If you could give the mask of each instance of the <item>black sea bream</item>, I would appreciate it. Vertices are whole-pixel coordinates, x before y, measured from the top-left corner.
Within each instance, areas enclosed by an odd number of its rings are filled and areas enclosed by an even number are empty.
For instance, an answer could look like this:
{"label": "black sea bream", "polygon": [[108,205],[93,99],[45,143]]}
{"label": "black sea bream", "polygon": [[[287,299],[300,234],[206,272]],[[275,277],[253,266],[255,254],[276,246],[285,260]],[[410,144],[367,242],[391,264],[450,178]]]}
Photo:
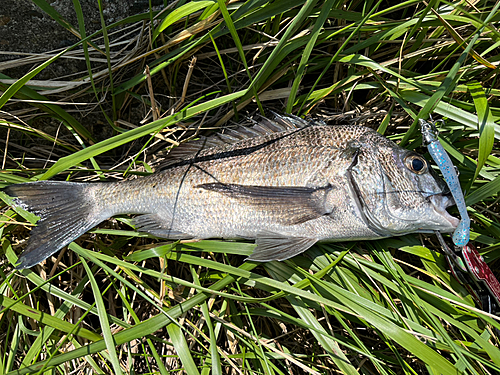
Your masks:
{"label": "black sea bream", "polygon": [[452,232],[459,222],[445,211],[454,201],[443,192],[445,185],[432,171],[423,157],[400,147],[371,129],[360,126],[329,126],[292,117],[276,116],[274,120],[264,119],[252,127],[232,130],[225,133],[181,145],[170,154],[168,163],[162,171],[147,177],[127,181],[104,183],[78,183],[43,181],[8,186],[4,191],[14,198],[16,204],[40,217],[17,268],[32,267],[104,220],[119,214],[141,214],[133,220],[137,230],[170,239],[211,238],[236,239],[255,239],[257,246],[249,259],[257,261],[285,260],[304,251],[319,241],[367,240],[418,232]]}

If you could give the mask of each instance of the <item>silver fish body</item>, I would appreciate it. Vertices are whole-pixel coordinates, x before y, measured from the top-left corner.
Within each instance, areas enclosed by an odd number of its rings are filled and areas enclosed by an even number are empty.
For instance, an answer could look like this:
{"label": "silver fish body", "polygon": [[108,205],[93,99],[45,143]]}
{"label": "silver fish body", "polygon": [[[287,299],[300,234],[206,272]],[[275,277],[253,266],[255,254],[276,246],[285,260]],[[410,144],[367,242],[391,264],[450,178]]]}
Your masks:
{"label": "silver fish body", "polygon": [[4,190],[15,199],[15,203],[41,217],[20,260],[19,268],[27,268],[41,261],[102,221],[117,214],[141,214],[133,220],[137,230],[172,239],[204,238],[255,239],[257,247],[249,259],[259,261],[284,260],[304,251],[319,241],[330,241],[374,239],[417,232],[452,232],[459,222],[445,211],[454,201],[443,192],[445,184],[435,176],[422,156],[402,148],[369,128],[358,126],[330,126],[307,122],[298,118],[277,116],[274,120],[264,119],[252,128],[241,128],[228,133],[185,144],[172,152],[168,164],[161,172],[143,178],[115,183],[76,183],[44,181],[10,186]]}

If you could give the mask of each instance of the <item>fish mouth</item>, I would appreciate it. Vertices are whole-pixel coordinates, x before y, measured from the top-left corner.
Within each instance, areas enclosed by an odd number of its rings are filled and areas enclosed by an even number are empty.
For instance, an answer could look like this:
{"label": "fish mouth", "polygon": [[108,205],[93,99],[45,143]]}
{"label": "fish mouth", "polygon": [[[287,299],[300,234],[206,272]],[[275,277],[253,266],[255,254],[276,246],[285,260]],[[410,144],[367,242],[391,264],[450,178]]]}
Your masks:
{"label": "fish mouth", "polygon": [[453,230],[459,225],[460,220],[454,217],[447,212],[446,208],[454,205],[455,203],[452,197],[448,195],[437,194],[429,197],[431,203],[435,212],[442,216],[452,227]]}

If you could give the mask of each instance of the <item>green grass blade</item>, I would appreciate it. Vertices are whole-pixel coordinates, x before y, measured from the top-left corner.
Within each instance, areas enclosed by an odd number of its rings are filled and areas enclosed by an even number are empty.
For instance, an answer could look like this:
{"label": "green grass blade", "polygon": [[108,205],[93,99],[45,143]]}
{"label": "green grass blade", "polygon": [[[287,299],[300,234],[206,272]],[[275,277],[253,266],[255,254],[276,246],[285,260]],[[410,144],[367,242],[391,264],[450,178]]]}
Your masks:
{"label": "green grass blade", "polygon": [[307,307],[307,305],[300,300],[301,299],[290,296],[288,298],[297,313],[306,325],[316,328],[316,330],[311,330],[311,331],[318,341],[328,353],[339,369],[343,374],[354,375],[359,375],[359,374],[342,351],[338,343],[321,334],[324,330],[324,329]]}
{"label": "green grass blade", "polygon": [[[77,133],[85,139],[91,141],[89,142],[94,142],[94,138],[86,128],[70,114],[59,106],[54,104],[43,104],[43,101],[48,101],[47,97],[44,96],[38,93],[34,90],[28,87],[24,86],[19,89],[14,95],[17,94],[17,96],[23,99],[33,99],[42,102],[41,104],[39,103],[34,104],[34,106],[44,109],[47,112],[58,117],[64,121]],[[0,78],[4,79],[9,78],[5,75],[0,73]],[[3,86],[1,83],[0,87]]]}
{"label": "green grass blade", "polygon": [[43,313],[25,305],[20,302],[4,296],[0,296],[0,302],[3,310],[10,310],[15,311],[38,322],[43,325],[48,325],[58,330],[65,332],[73,332],[74,334],[86,339],[93,341],[97,341],[102,339],[101,336],[84,328],[79,327],[60,319]]}
{"label": "green grass blade", "polygon": [[[429,113],[433,111],[445,95],[452,91],[456,84],[459,77],[459,70],[468,55],[472,50],[476,42],[486,26],[482,25],[473,35],[464,51],[456,61],[443,82],[420,111],[417,117],[426,119]],[[409,130],[403,138],[401,143],[405,145],[417,127],[417,120],[416,118]],[[497,3],[492,10],[485,21],[485,23],[488,23],[500,6],[500,3]]]}
{"label": "green grass blade", "polygon": [[208,7],[212,7],[215,3],[214,1],[193,1],[185,4],[175,9],[169,13],[167,15],[160,24],[154,31],[153,36],[153,42],[156,40],[160,33],[164,31],[168,27],[183,18]]}
{"label": "green grass blade", "polygon": [[193,359],[188,345],[185,337],[182,332],[181,328],[176,324],[169,324],[166,328],[169,335],[171,341],[174,346],[177,353],[184,367],[184,369],[188,374],[199,375],[199,372]]}
{"label": "green grass blade", "polygon": [[466,202],[467,206],[470,206],[477,203],[485,200],[499,194],[500,190],[500,176],[491,181],[481,187],[470,194],[468,194],[466,198]]}
{"label": "green grass blade", "polygon": [[235,26],[233,22],[225,4],[224,0],[217,0],[220,9],[227,27],[229,30],[238,51],[241,60],[247,73],[248,77],[250,81],[250,86],[252,89],[252,93],[255,98],[257,104],[261,113],[264,114],[264,110],[260,102],[259,98],[257,94],[257,89],[252,83],[253,79],[248,67],[244,51],[239,37]]}
{"label": "green grass blade", "polygon": [[473,99],[478,118],[479,142],[479,150],[476,170],[474,176],[469,185],[470,187],[479,174],[485,163],[493,148],[495,137],[495,125],[492,114],[489,108],[488,102],[484,90],[479,82],[469,82],[467,85]]}
{"label": "green grass blade", "polygon": [[80,35],[76,29],[69,23],[50,5],[45,1],[43,0],[32,0],[36,5],[51,17],[58,23],[69,31],[73,34],[78,37],[80,37]]}
{"label": "green grass blade", "polygon": [[279,54],[288,42],[290,38],[295,31],[299,24],[312,12],[313,8],[317,1],[318,0],[307,0],[294,18],[290,25],[283,34],[283,36],[271,53],[258,73],[255,77],[250,87],[254,86],[258,88],[263,84],[263,81],[273,72],[269,69],[280,61],[286,56],[279,58]]}
{"label": "green grass blade", "polygon": [[[171,319],[167,318],[164,314],[159,314],[150,319],[118,333],[114,335],[115,345],[119,345],[152,333],[165,326],[171,323]],[[102,340],[75,350],[69,353],[59,355],[48,361],[41,361],[26,368],[6,375],[22,375],[37,371],[46,366],[54,366],[75,358],[86,355],[99,352],[107,348],[104,340]],[[168,315],[175,319],[179,317],[187,310],[201,303],[210,297],[210,293],[200,293],[178,305],[168,310]],[[222,289],[235,280],[232,276],[228,275],[214,284],[210,289],[214,291]],[[245,263],[239,268],[243,271],[249,271],[257,266],[253,264]]]}
{"label": "green grass blade", "polygon": [[[214,326],[211,318],[209,308],[207,302],[202,302],[201,307],[204,319],[209,331],[210,346],[210,350],[211,374],[216,375],[223,375],[220,356],[218,351],[217,338],[216,334],[214,330]],[[192,271],[193,279],[196,284],[201,286],[197,273]]]}
{"label": "green grass blade", "polygon": [[99,318],[103,334],[105,344],[109,354],[111,363],[113,367],[114,373],[118,375],[123,373],[121,368],[116,350],[116,346],[118,345],[115,341],[112,333],[110,327],[110,325],[101,292],[92,272],[83,257],[81,260],[84,267],[87,272],[88,277],[91,284],[99,315]]}
{"label": "green grass blade", "polygon": [[325,22],[330,15],[330,11],[336,1],[337,0],[327,0],[323,5],[319,16],[314,24],[314,27],[308,39],[309,39],[302,55],[297,71],[296,76],[294,80],[292,85],[292,89],[290,95],[288,99],[286,110],[287,113],[292,113],[293,106],[295,102],[295,98],[301,81],[303,76],[312,51],[315,44],[319,36]]}
{"label": "green grass blade", "polygon": [[239,91],[198,105],[187,109],[181,112],[163,119],[155,121],[143,126],[118,135],[88,147],[68,157],[63,157],[48,170],[40,179],[47,179],[57,174],[92,157],[103,153],[126,143],[146,135],[157,132],[161,129],[181,120],[185,120],[199,113],[207,111],[220,105],[231,101],[243,96],[245,92]]}
{"label": "green grass blade", "polygon": [[73,47],[68,48],[54,56],[39,66],[28,73],[11,85],[8,88],[0,97],[0,109],[6,104],[8,100],[12,98],[19,90],[23,88],[28,81],[34,77],[49,65],[75,46],[71,46]]}

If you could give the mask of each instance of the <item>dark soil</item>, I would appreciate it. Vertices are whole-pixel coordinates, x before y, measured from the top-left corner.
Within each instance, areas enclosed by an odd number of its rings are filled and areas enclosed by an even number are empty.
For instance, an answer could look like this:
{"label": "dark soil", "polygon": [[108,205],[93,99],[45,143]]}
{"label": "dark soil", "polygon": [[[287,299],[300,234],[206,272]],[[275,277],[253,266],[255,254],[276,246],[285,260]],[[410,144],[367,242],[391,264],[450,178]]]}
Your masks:
{"label": "dark soil", "polygon": [[[60,0],[48,1],[49,5],[56,10],[64,21],[57,21],[29,0],[0,0],[0,79],[19,79],[41,62],[22,64],[17,62],[34,54],[47,53],[53,54],[78,42],[79,38],[62,26],[59,22],[68,22],[75,30],[79,30],[77,17],[72,0]],[[17,150],[33,161],[27,163],[32,167],[42,167],[46,164],[48,148],[52,149],[53,145],[49,142],[27,136],[19,132],[11,132],[9,141],[13,147],[9,150],[16,155],[16,145],[22,147]],[[104,21],[108,25],[132,15],[147,12],[149,8],[149,0],[102,0]],[[34,80],[64,80],[69,81],[87,70],[85,60],[61,58],[51,64],[36,76]],[[82,111],[77,107],[73,109],[65,107],[81,124],[89,130],[97,142],[108,138],[116,134],[106,121],[104,114],[96,107],[94,111]],[[48,117],[41,111],[39,116],[20,118],[33,127],[74,144],[75,138],[57,117]],[[90,35],[102,28],[98,2],[94,0],[80,0],[84,18],[86,34]],[[30,105],[11,103],[3,109],[9,113],[29,107]],[[136,115],[128,121],[136,123],[142,119],[144,108],[138,108],[131,111]],[[63,150],[52,150],[49,159],[56,160],[65,155]],[[88,97],[80,97],[78,101],[91,103],[97,101],[93,95],[89,93]],[[153,0],[152,4],[157,10],[163,4],[163,0]],[[65,100],[65,95],[50,96],[50,100]],[[0,129],[0,142],[6,137],[6,129]],[[124,155],[115,155],[112,159],[121,159]],[[106,166],[111,166],[115,162],[110,159]],[[16,63],[6,65],[10,60]],[[7,119],[17,122],[13,117]],[[13,167],[13,163],[7,163],[8,166]],[[139,144],[134,148],[140,148]]]}
{"label": "dark soil", "polygon": [[[0,8],[0,61],[15,59],[21,56],[15,52],[28,53],[38,53],[50,51],[67,47],[77,42],[79,39],[29,0],[2,0]],[[103,12],[106,24],[111,23],[137,13],[147,11],[148,3],[141,0],[103,0]],[[81,0],[80,2],[84,16],[87,35],[101,29],[101,23],[97,0]],[[78,31],[78,24],[76,14],[71,0],[56,0],[48,3],[72,26]]]}

